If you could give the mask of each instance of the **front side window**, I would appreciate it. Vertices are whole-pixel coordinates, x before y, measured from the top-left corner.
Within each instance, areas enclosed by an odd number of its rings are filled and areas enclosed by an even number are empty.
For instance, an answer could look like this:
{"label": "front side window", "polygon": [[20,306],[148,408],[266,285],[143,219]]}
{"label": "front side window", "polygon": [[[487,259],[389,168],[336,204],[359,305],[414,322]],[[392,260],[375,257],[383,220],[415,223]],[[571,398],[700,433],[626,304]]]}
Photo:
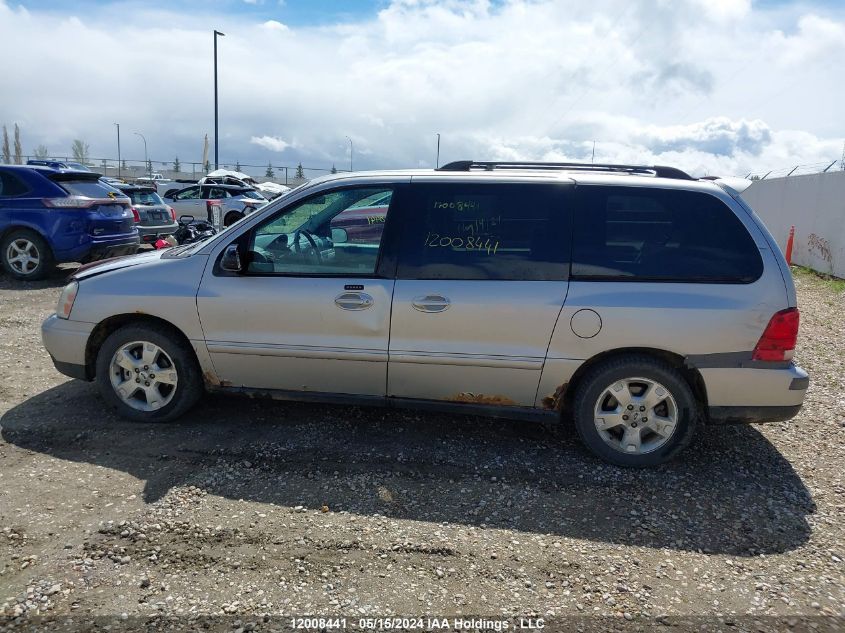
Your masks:
{"label": "front side window", "polygon": [[[369,187],[338,190],[310,197],[267,219],[249,235],[247,251],[247,272],[263,274],[369,276],[375,273],[385,224],[393,193],[392,187]],[[379,203],[368,206],[356,206],[363,201],[377,198]]]}
{"label": "front side window", "polygon": [[716,197],[703,192],[637,187],[616,187],[584,186],[579,189],[579,204],[574,217],[572,275],[574,279],[733,283],[750,283],[760,277],[763,266],[759,251],[747,230],[729,207]]}
{"label": "front side window", "polygon": [[179,192],[173,197],[177,200],[192,200],[199,199],[200,189],[199,187],[192,187]]}
{"label": "front side window", "polygon": [[560,185],[516,184],[483,184],[441,183],[412,185],[408,216],[399,257],[398,277],[404,279],[441,279],[562,280],[568,277],[569,217],[565,201],[565,187]]}

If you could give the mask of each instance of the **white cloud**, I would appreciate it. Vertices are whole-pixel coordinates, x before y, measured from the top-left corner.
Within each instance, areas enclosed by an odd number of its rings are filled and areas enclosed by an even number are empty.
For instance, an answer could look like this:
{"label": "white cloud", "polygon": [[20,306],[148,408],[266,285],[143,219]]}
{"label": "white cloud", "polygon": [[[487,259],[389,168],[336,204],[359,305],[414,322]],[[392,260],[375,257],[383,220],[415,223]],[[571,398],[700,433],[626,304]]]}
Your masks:
{"label": "white cloud", "polygon": [[682,0],[657,4],[651,0],[508,0],[496,3],[485,0],[395,0],[376,15],[357,21],[303,28],[241,14],[189,13],[117,3],[86,14],[16,9],[0,0],[0,57],[17,60],[4,68],[0,123],[21,124],[25,150],[43,144],[64,156],[73,138],[87,139],[95,156],[117,154],[112,121],[121,122],[123,157],[143,157],[143,148],[133,130],[146,134],[150,155],[161,160],[199,161],[206,132],[214,143],[210,29],[226,23],[219,50],[221,160],[266,166],[270,157],[315,167],[348,162],[348,135],[355,139],[355,167],[407,167],[434,163],[437,132],[442,133],[441,162],[457,159],[588,159],[595,139],[597,160],[668,163],[698,172],[743,173],[838,158],[843,138],[836,106],[845,100],[845,86],[838,79],[838,64],[845,54],[845,9],[814,7],[806,0],[769,9],[745,0]]}
{"label": "white cloud", "polygon": [[253,136],[250,140],[250,143],[263,147],[271,151],[278,152],[282,152],[286,149],[294,146],[291,144],[278,137],[265,135],[260,137]]}
{"label": "white cloud", "polygon": [[274,20],[268,20],[261,24],[262,28],[269,30],[274,31],[282,32],[289,31],[289,27],[281,22]]}

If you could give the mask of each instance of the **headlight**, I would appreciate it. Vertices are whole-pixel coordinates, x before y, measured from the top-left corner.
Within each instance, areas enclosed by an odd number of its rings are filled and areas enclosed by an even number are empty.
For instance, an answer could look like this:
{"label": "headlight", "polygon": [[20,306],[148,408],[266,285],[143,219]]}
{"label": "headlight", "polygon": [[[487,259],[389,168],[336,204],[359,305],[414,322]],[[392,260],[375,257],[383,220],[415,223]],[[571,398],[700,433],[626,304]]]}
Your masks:
{"label": "headlight", "polygon": [[59,318],[68,319],[78,292],[78,281],[73,281],[64,287],[59,298],[56,313]]}

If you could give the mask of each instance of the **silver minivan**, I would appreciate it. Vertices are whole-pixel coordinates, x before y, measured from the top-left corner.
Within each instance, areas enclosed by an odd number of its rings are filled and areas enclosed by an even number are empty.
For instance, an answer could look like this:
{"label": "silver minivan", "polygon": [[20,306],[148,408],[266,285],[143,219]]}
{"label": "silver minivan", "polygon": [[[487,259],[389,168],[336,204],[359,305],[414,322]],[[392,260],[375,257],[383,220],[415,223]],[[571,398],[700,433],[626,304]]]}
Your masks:
{"label": "silver minivan", "polygon": [[604,460],[624,466],[651,466],[668,460],[688,445],[697,429],[709,424],[787,420],[799,411],[810,379],[792,360],[799,320],[791,272],[765,225],[730,187],[667,167],[459,161],[438,169],[340,174],[312,181],[205,241],[80,268],[62,292],[56,312],[43,323],[43,341],[59,371],[71,377],[97,382],[104,399],[125,417],[141,421],[170,421],[186,413],[209,390],[268,394],[276,398],[433,409],[573,423],[584,444]]}

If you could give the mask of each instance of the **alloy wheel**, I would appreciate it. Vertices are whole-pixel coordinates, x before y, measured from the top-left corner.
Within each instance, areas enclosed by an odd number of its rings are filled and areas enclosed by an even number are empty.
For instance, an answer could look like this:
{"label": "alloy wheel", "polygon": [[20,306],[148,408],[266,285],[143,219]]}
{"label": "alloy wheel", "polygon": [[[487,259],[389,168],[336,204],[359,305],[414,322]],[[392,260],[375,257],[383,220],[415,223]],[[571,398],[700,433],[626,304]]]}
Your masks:
{"label": "alloy wheel", "polygon": [[6,254],[6,260],[9,266],[17,273],[23,275],[30,275],[40,266],[41,256],[36,245],[28,239],[24,238],[18,238],[9,243]]}
{"label": "alloy wheel", "polygon": [[178,378],[176,367],[168,354],[160,347],[148,341],[136,341],[122,345],[113,355],[110,366],[110,380],[115,392],[123,402],[134,409],[141,411],[152,411],[160,409],[168,404],[176,393]]}
{"label": "alloy wheel", "polygon": [[644,454],[656,450],[665,444],[674,433],[678,423],[678,408],[674,398],[669,390],[658,382],[647,378],[633,377],[616,381],[601,392],[594,407],[594,421],[596,429],[604,442],[616,450],[628,454]]}

